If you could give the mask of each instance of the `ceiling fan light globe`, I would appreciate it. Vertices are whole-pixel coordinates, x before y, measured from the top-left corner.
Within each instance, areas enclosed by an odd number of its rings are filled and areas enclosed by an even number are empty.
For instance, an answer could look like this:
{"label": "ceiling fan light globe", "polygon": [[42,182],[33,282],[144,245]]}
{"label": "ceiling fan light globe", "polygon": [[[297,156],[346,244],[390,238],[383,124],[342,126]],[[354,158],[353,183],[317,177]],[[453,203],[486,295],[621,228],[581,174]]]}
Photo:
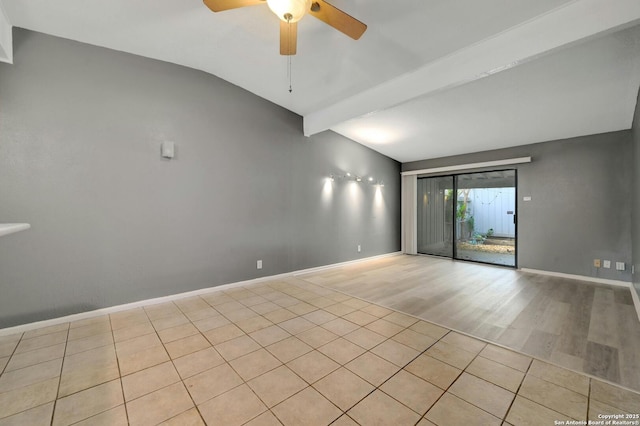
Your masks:
{"label": "ceiling fan light globe", "polygon": [[[267,3],[270,9],[282,20],[286,22],[294,23],[298,21],[310,10],[311,6],[312,0],[267,0]],[[286,18],[290,15],[289,19]]]}

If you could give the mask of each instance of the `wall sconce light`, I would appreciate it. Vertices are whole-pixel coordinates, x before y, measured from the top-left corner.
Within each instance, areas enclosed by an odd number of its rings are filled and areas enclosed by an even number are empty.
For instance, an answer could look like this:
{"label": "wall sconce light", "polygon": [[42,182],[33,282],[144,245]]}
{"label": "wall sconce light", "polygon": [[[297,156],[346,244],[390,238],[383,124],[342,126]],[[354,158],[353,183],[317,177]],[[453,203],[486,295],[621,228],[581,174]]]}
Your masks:
{"label": "wall sconce light", "polygon": [[163,141],[161,145],[161,157],[167,159],[173,159],[175,155],[175,146],[174,142],[170,141]]}
{"label": "wall sconce light", "polygon": [[383,187],[385,185],[379,181],[376,181],[374,177],[370,176],[366,178],[360,177],[362,176],[354,175],[349,172],[345,172],[345,174],[331,174],[326,178],[327,182],[334,182],[337,180],[343,180],[357,182],[362,183],[364,178],[370,185]]}

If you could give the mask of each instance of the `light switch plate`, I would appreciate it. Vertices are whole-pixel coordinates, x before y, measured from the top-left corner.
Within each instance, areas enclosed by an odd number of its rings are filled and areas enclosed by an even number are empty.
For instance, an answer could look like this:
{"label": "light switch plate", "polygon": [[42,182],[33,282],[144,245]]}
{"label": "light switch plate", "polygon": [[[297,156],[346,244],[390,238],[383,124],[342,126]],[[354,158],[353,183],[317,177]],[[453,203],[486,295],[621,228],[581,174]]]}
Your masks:
{"label": "light switch plate", "polygon": [[610,268],[611,266],[611,261],[609,260],[604,260],[603,263],[603,267],[606,268]]}
{"label": "light switch plate", "polygon": [[624,271],[625,269],[625,263],[623,262],[616,262],[616,270],[620,271]]}

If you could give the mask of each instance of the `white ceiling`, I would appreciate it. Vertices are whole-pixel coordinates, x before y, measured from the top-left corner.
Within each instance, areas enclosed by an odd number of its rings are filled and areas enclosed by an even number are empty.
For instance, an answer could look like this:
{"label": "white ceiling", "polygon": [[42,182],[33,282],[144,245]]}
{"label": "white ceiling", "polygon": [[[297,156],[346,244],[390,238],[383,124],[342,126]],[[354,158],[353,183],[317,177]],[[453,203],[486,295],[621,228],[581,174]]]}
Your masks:
{"label": "white ceiling", "polygon": [[432,95],[421,96],[396,107],[351,120],[334,126],[333,130],[402,162],[487,150],[630,128],[640,84],[640,26],[622,31],[559,51],[486,78]]}
{"label": "white ceiling", "polygon": [[278,21],[265,4],[213,14],[200,0],[109,0],[0,0],[11,25],[174,63],[209,72],[305,117],[305,134],[312,134],[329,128],[402,162],[630,128],[640,81],[640,28],[629,28],[640,24],[640,3],[636,0],[407,0],[398,3],[385,0],[330,0],[332,4],[368,24],[368,31],[356,42],[308,15],[299,23],[298,53],[293,59],[293,94],[288,92],[286,57],[279,56]]}

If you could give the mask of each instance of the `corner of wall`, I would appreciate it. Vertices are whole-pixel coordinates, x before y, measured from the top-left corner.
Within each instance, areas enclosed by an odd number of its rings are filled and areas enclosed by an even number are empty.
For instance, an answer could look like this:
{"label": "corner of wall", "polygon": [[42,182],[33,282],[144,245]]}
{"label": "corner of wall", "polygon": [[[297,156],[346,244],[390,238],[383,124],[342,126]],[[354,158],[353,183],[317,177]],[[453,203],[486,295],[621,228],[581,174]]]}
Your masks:
{"label": "corner of wall", "polygon": [[633,196],[631,217],[632,229],[632,260],[635,270],[632,276],[632,290],[634,303],[640,320],[640,165],[640,88],[639,90],[632,124],[633,162],[632,194]]}

